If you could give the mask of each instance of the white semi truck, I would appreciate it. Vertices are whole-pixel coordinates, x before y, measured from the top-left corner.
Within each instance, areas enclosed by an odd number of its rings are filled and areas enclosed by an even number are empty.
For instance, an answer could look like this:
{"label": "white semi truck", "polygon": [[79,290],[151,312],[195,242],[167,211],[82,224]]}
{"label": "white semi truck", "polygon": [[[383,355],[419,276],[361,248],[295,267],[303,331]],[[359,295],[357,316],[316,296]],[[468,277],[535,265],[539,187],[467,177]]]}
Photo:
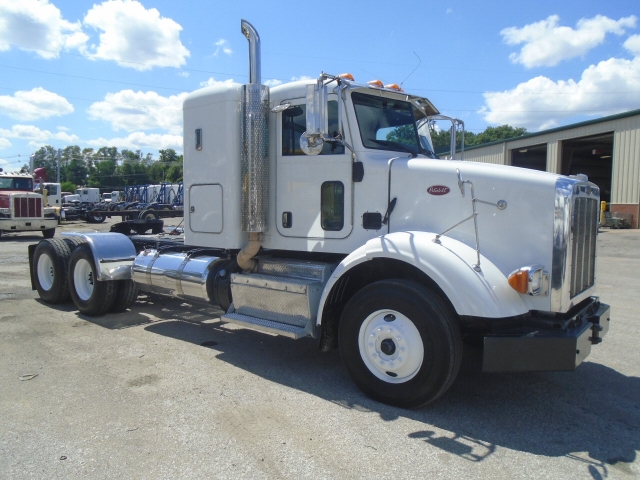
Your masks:
{"label": "white semi truck", "polygon": [[45,238],[53,238],[58,223],[57,216],[54,209],[47,206],[44,201],[43,195],[34,192],[34,180],[31,174],[5,172],[0,168],[0,239],[4,232],[28,232],[41,231]]}
{"label": "white semi truck", "polygon": [[124,310],[134,302],[138,291],[177,297],[181,302],[214,304],[222,309],[221,320],[295,339],[312,336],[323,351],[338,347],[348,372],[360,389],[376,400],[403,407],[416,407],[433,401],[447,390],[459,373],[463,338],[484,339],[483,367],[486,372],[574,370],[609,330],[610,308],[594,297],[599,188],[585,179],[510,167],[435,158],[429,134],[429,120],[444,118],[428,99],[379,82],[357,83],[350,75],[321,75],[317,81],[299,81],[270,88],[260,83],[260,40],[254,27],[243,20],[240,28],[250,43],[250,82],[242,86],[214,86],[195,91],[184,101],[184,238],[113,233],[73,234],[29,246],[32,283],[44,301],[57,304],[70,296],[79,311],[89,316]]}

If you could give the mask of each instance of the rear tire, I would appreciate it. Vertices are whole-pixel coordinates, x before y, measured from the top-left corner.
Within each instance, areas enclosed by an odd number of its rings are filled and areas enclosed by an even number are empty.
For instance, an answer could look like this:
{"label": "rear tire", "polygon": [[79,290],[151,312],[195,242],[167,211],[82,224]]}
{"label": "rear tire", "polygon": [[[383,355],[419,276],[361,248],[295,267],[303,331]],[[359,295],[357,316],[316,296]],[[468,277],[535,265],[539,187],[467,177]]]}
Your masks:
{"label": "rear tire", "polygon": [[125,311],[134,304],[137,299],[139,292],[137,285],[134,281],[129,279],[130,280],[120,280],[116,282],[118,284],[116,298],[113,307],[111,311],[115,313],[120,313]]}
{"label": "rear tire", "polygon": [[81,237],[71,236],[64,236],[66,237],[62,237],[62,238],[67,244],[71,252],[79,245],[86,243],[85,239]]}
{"label": "rear tire", "polygon": [[65,302],[69,299],[69,288],[67,276],[69,266],[70,250],[67,244],[61,238],[49,239],[39,242],[35,249],[32,264],[32,275],[36,288],[41,299],[48,304],[57,304]]}
{"label": "rear tire", "polygon": [[116,297],[118,284],[114,281],[101,281],[97,280],[96,269],[93,253],[89,245],[85,243],[77,246],[71,255],[69,263],[69,267],[68,280],[71,297],[75,305],[81,313],[90,316],[101,316],[113,307]]}
{"label": "rear tire", "polygon": [[415,408],[434,401],[450,387],[458,373],[462,356],[462,341],[455,313],[448,303],[435,292],[417,283],[401,279],[379,281],[365,287],[354,295],[344,309],[339,326],[339,349],[349,375],[363,392],[375,400],[402,408]]}

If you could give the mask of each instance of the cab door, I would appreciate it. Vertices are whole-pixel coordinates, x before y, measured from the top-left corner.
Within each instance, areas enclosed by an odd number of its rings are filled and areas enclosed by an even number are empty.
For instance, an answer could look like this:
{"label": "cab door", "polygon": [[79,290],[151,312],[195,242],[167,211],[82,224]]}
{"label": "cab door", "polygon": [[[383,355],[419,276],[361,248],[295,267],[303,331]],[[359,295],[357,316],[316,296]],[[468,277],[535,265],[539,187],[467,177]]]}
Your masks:
{"label": "cab door", "polygon": [[[329,238],[346,238],[353,228],[352,207],[352,160],[349,152],[342,144],[326,142],[320,155],[311,156],[304,154],[300,147],[300,137],[306,128],[306,106],[304,98],[285,101],[291,104],[289,108],[279,113],[276,170],[276,207],[277,213],[276,222],[279,233],[284,236],[318,239]],[[333,135],[339,131],[338,116],[338,103],[336,95],[330,95],[328,107],[329,119],[329,131]]]}

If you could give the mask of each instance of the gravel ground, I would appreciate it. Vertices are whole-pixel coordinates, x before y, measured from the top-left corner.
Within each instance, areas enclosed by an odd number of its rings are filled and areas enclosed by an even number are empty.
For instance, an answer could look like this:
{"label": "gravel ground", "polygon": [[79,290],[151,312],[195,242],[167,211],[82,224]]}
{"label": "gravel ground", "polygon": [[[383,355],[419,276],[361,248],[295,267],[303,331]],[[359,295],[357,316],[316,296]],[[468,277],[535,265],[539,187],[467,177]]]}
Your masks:
{"label": "gravel ground", "polygon": [[[598,295],[612,306],[612,326],[604,341],[574,373],[482,374],[480,350],[467,347],[460,376],[448,393],[434,404],[412,412],[379,404],[362,395],[347,377],[337,351],[322,355],[310,339],[295,341],[218,322],[219,311],[192,307],[174,300],[141,297],[128,312],[90,319],[75,311],[72,304],[53,307],[43,304],[29,286],[27,245],[42,238],[26,234],[5,235],[0,244],[0,479],[195,478],[474,478],[623,479],[640,477],[640,378],[639,328],[633,300],[640,292],[640,230],[603,230],[599,236]],[[108,230],[109,222],[98,226],[75,222],[58,230]]]}

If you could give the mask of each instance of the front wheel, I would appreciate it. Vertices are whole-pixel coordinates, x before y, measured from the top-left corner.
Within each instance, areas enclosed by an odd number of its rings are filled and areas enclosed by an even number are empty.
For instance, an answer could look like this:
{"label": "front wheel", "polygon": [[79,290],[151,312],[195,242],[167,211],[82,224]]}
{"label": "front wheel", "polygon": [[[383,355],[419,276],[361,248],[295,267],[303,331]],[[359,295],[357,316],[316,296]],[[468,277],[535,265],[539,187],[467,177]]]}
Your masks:
{"label": "front wheel", "polygon": [[339,346],[341,355],[348,372],[358,387],[365,393],[377,401],[405,408],[415,408],[436,400],[451,386],[458,372],[462,356],[462,342],[456,316],[449,304],[436,293],[417,283],[405,280],[385,280],[368,285],[354,295],[345,307],[339,325]]}
{"label": "front wheel", "polygon": [[117,290],[117,283],[114,281],[101,281],[97,279],[97,271],[94,258],[90,246],[86,243],[80,243],[73,251],[70,258],[68,279],[71,297],[75,305],[81,313],[91,316],[98,316],[103,314],[110,310],[113,306],[116,298]]}
{"label": "front wheel", "polygon": [[88,213],[86,217],[86,221],[89,223],[94,223],[99,224],[97,223],[102,223],[106,220],[106,216],[103,214]]}

